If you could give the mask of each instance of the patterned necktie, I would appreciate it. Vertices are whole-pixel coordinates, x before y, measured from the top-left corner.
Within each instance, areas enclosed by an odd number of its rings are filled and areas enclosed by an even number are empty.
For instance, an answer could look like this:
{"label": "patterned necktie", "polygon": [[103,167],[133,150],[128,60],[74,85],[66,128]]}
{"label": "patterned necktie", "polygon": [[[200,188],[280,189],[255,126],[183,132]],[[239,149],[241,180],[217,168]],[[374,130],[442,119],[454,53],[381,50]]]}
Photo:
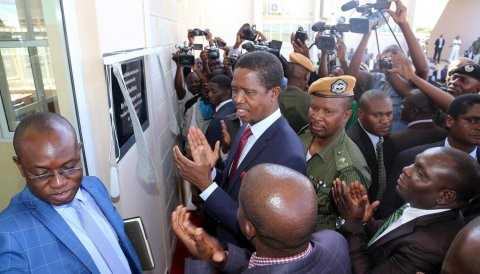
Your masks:
{"label": "patterned necktie", "polygon": [[404,211],[408,206],[407,204],[406,204],[395,211],[383,224],[376,232],[368,243],[368,246],[371,246],[380,235],[393,223],[399,219],[402,215]]}
{"label": "patterned necktie", "polygon": [[377,200],[381,200],[385,191],[386,187],[386,171],[384,163],[384,159],[383,148],[384,138],[380,136],[379,140],[376,145],[377,162],[378,166],[378,191],[376,197]]}
{"label": "patterned necktie", "polygon": [[241,136],[238,147],[234,155],[234,157],[230,170],[230,178],[236,172],[240,157],[243,150],[248,140],[248,139],[252,134],[250,127],[246,127]]}
{"label": "patterned necktie", "polygon": [[125,269],[125,268],[117,254],[116,254],[112,245],[102,230],[92,217],[88,212],[86,206],[82,201],[75,199],[72,204],[78,215],[85,232],[89,238],[95,246],[109,268],[113,274],[122,273],[130,273],[130,270]]}

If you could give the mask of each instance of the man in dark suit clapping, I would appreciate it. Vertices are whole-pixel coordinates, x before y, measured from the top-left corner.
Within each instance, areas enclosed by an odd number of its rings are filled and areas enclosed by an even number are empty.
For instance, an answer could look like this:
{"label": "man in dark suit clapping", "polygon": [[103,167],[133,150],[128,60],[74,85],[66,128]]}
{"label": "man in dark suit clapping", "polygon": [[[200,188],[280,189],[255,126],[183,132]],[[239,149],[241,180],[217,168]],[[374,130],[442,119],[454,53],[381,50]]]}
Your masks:
{"label": "man in dark suit clapping", "polygon": [[478,193],[476,185],[479,179],[478,164],[464,152],[450,148],[442,147],[430,149],[418,155],[414,164],[404,168],[397,182],[397,191],[407,203],[398,209],[384,221],[377,221],[372,218],[373,210],[379,205],[378,201],[370,204],[364,188],[358,183],[348,186],[343,182],[335,182],[333,194],[338,209],[346,220],[341,229],[348,242],[352,259],[353,270],[356,274],[371,273],[415,273],[419,271],[426,273],[438,273],[445,255],[452,240],[464,224],[463,215],[458,211],[473,197]]}
{"label": "man in dark suit clapping", "polygon": [[240,232],[236,217],[238,196],[241,178],[249,169],[258,164],[265,163],[272,163],[289,167],[301,173],[306,174],[305,150],[302,143],[279,110],[278,99],[283,71],[281,63],[275,55],[265,52],[252,52],[242,56],[236,63],[232,85],[232,95],[236,108],[236,114],[244,124],[233,140],[223,171],[211,172],[218,158],[218,151],[212,151],[205,138],[198,129],[192,128],[189,135],[189,143],[192,151],[193,161],[186,158],[177,147],[173,148],[176,163],[182,177],[196,186],[201,190],[200,196],[204,201],[207,214],[216,221],[217,236],[223,241],[245,246],[249,244]]}

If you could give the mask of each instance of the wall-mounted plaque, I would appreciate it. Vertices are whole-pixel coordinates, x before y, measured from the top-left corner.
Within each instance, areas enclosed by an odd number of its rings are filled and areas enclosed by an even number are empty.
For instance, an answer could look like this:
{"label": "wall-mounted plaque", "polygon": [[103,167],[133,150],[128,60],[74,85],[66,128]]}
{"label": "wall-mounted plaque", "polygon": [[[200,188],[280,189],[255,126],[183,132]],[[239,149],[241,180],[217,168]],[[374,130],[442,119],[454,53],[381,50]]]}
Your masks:
{"label": "wall-mounted plaque", "polygon": [[[106,80],[110,85],[110,106],[113,113],[112,117],[114,125],[114,129],[117,141],[116,152],[117,159],[121,158],[135,142],[133,127],[130,115],[117,79],[113,72],[113,67],[110,65],[106,67],[107,71],[107,80],[110,76],[110,81]],[[132,59],[120,63],[123,76],[126,87],[131,99],[143,130],[149,127],[149,123],[145,80],[144,61],[143,57]]]}

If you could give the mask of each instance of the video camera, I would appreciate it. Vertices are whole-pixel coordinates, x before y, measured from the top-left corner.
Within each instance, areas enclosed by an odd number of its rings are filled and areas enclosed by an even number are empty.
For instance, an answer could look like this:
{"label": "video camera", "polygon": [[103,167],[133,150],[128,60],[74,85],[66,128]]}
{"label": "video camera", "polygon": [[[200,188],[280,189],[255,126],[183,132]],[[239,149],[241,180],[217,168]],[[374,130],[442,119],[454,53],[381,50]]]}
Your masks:
{"label": "video camera", "polygon": [[[336,39],[338,36],[342,36],[344,32],[347,32],[351,30],[350,24],[339,23],[335,25],[327,25],[324,21],[320,21],[312,25],[312,31],[323,33],[318,37],[320,38],[315,40],[315,44],[318,49],[324,50],[331,51],[335,50],[336,46]],[[327,30],[328,34],[324,34]]]}
{"label": "video camera", "polygon": [[179,56],[175,55],[171,58],[176,62],[185,67],[191,67],[193,66],[195,62],[195,58],[193,52],[193,47],[190,47],[184,44],[183,46],[175,46],[178,50],[178,55]]}
{"label": "video camera", "polygon": [[294,40],[299,40],[305,43],[305,42],[308,38],[308,35],[306,31],[304,31],[303,27],[299,26],[295,34]]}
{"label": "video camera", "polygon": [[219,49],[216,47],[210,47],[206,49],[208,57],[210,60],[214,60],[219,59],[220,55]]}
{"label": "video camera", "polygon": [[351,18],[349,22],[351,27],[350,31],[354,33],[367,33],[374,29],[381,27],[386,21],[385,11],[389,9],[391,5],[392,0],[378,0],[374,3],[369,3],[360,6],[358,0],[355,0],[348,2],[341,7],[342,11],[347,11],[353,9],[360,13],[365,18]]}
{"label": "video camera", "polygon": [[273,54],[278,57],[280,57],[280,52],[282,45],[282,41],[273,40],[271,41],[266,43],[262,42],[254,42],[250,41],[243,44],[242,47],[244,49],[248,52],[259,51],[265,51]]}
{"label": "video camera", "polygon": [[198,28],[193,28],[195,29],[188,30],[188,35],[191,36],[203,36],[208,35],[206,34],[210,31],[208,29],[202,30]]}

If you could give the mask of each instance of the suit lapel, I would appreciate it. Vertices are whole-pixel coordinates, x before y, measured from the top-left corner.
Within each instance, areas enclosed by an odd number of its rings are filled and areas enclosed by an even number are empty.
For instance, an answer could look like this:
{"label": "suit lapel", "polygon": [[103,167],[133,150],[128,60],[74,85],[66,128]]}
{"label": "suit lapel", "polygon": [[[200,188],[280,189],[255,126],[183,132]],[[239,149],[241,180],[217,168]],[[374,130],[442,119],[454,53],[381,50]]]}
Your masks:
{"label": "suit lapel", "polygon": [[70,250],[76,257],[80,261],[93,273],[97,273],[99,272],[93,260],[87,251],[71,229],[61,216],[51,205],[39,199],[32,194],[28,188],[25,188],[22,194],[23,205],[31,209],[31,214],[43,224],[58,240],[64,244],[66,248]]}
{"label": "suit lapel", "polygon": [[253,161],[259,157],[257,157],[267,146],[268,141],[272,138],[283,119],[283,116],[274,122],[261,136],[254,144],[240,164],[237,169],[235,175],[231,178],[230,182],[235,182],[242,174],[251,163]]}
{"label": "suit lapel", "polygon": [[375,149],[370,139],[365,131],[360,125],[357,120],[358,132],[359,130],[359,135],[361,142],[366,149],[365,151],[367,152],[365,156],[366,159],[367,157],[367,161],[377,164],[377,161],[375,153]]}
{"label": "suit lapel", "polygon": [[455,218],[459,215],[457,210],[451,210],[447,211],[428,215],[420,217],[402,225],[388,233],[374,243],[369,247],[373,250],[379,247],[390,241],[404,236],[413,233],[417,226],[425,226],[430,224],[433,222],[438,222],[444,219],[450,219]]}
{"label": "suit lapel", "polygon": [[278,128],[283,118],[281,117],[270,126],[255,143],[248,153],[247,154],[239,166],[237,170],[243,170],[247,166],[255,159],[256,159],[258,154],[265,149],[266,145],[275,133],[277,128]]}

